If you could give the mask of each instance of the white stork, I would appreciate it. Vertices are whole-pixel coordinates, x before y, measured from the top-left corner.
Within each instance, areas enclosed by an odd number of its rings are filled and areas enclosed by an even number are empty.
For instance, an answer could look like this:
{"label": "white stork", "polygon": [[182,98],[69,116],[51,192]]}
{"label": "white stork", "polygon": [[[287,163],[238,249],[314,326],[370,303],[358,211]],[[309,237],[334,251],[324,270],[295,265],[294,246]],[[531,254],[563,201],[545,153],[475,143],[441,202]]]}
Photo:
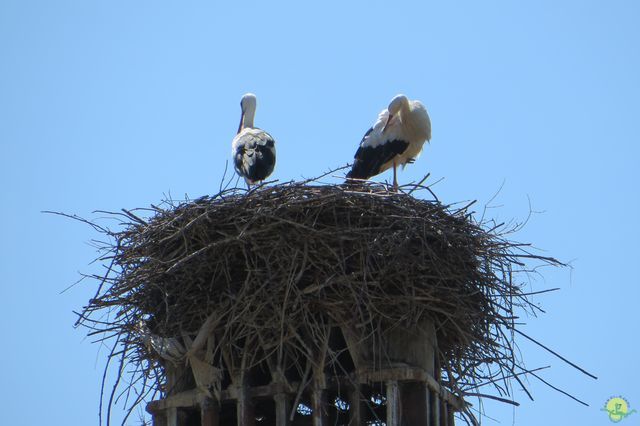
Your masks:
{"label": "white stork", "polygon": [[413,162],[421,152],[424,142],[431,140],[431,122],[426,109],[422,103],[416,100],[410,100],[404,95],[396,95],[391,101],[388,107],[380,113],[376,122],[365,134],[354,157],[355,159],[352,168],[347,175],[347,179],[368,179],[393,167],[393,184],[396,191],[398,187],[396,167]]}
{"label": "white stork", "polygon": [[247,93],[241,98],[241,118],[237,133],[232,142],[232,153],[235,171],[244,179],[248,186],[264,180],[272,173],[276,162],[275,143],[273,137],[263,130],[254,127],[254,119],[257,103],[255,94]]}

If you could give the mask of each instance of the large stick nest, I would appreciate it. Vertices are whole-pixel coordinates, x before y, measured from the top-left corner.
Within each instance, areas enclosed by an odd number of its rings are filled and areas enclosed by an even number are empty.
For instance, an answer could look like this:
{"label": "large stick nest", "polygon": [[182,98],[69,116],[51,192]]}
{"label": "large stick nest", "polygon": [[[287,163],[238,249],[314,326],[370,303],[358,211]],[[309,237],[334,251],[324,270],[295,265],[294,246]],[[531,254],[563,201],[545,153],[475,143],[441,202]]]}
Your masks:
{"label": "large stick nest", "polygon": [[[411,327],[426,317],[435,323],[443,385],[459,396],[481,384],[519,375],[521,371],[511,341],[516,307],[531,307],[513,272],[526,270],[523,260],[556,265],[556,260],[538,256],[506,238],[507,230],[489,223],[478,223],[465,207],[458,208],[387,191],[385,187],[372,185],[352,186],[312,185],[307,182],[260,187],[251,191],[227,190],[216,195],[147,209],[147,213],[123,212],[124,224],[117,232],[100,227],[113,240],[104,246],[112,263],[95,298],[85,308],[79,322],[115,339],[113,354],[119,354],[122,365],[130,363],[135,367],[131,383],[149,390],[159,390],[163,376],[159,355],[151,349],[141,328],[155,336],[171,338],[187,335],[194,337],[208,318],[215,318],[217,346],[236,345],[241,341],[255,363],[274,352],[293,363],[290,367],[302,368],[318,349],[308,344],[325,332],[327,325],[355,324],[366,333],[382,333],[394,327]],[[144,392],[138,391],[134,402],[140,401]]]}

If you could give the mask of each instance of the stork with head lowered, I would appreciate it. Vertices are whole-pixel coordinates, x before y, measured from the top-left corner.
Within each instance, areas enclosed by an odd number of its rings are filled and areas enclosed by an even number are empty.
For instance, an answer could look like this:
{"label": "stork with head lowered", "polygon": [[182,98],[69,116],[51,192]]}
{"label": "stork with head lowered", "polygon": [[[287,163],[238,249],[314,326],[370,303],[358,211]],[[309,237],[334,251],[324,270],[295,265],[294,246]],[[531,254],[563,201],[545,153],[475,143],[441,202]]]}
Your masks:
{"label": "stork with head lowered", "polygon": [[404,95],[400,95],[394,97],[387,108],[380,113],[376,122],[365,134],[354,157],[355,161],[347,175],[347,179],[368,179],[393,167],[393,188],[398,191],[397,172],[397,167],[412,163],[420,153],[425,142],[431,140],[431,122],[425,106],[417,100],[410,100]]}

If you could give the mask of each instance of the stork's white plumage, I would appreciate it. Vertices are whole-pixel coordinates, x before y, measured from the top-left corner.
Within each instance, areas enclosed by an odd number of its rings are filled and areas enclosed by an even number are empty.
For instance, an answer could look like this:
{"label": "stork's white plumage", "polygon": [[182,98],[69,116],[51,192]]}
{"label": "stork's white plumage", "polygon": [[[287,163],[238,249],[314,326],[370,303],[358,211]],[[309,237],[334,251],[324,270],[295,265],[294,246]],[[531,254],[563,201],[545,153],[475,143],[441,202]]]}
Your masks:
{"label": "stork's white plumage", "polygon": [[347,178],[356,179],[368,179],[393,167],[394,171],[394,189],[398,188],[396,169],[399,164],[403,166],[414,161],[422,150],[424,142],[431,140],[431,122],[426,109],[422,103],[416,100],[409,100],[405,95],[398,95],[393,98],[388,107],[380,113],[377,121],[365,134],[354,157],[354,161],[351,171],[347,174]]}
{"label": "stork's white plumage", "polygon": [[249,185],[254,184],[265,179],[272,173],[275,166],[276,159],[275,144],[273,137],[263,130],[254,127],[254,120],[257,102],[255,94],[247,93],[242,97],[241,104],[241,118],[237,133],[232,142],[232,152],[234,167],[237,173],[244,178],[245,182]]}

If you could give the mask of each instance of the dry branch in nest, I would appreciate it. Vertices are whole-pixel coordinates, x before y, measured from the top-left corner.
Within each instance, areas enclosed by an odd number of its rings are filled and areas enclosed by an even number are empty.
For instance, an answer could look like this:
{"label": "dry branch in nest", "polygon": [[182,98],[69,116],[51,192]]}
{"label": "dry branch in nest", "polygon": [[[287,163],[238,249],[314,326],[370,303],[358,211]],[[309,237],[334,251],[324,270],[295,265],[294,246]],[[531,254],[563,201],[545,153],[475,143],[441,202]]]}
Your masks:
{"label": "dry branch in nest", "polygon": [[[182,202],[165,201],[164,206],[134,212],[114,213],[123,219],[119,231],[97,228],[111,237],[102,259],[110,264],[97,293],[80,315],[79,323],[113,344],[112,359],[119,362],[118,377],[130,371],[129,381],[120,380],[106,400],[109,406],[117,399],[126,397],[132,406],[154,392],[168,392],[163,386],[166,360],[180,361],[207,346],[209,364],[221,369],[224,353],[242,353],[246,368],[274,358],[284,371],[297,371],[300,378],[314,363],[331,327],[347,324],[361,330],[363,336],[379,336],[396,327],[413,327],[425,318],[435,324],[441,384],[458,396],[477,391],[477,387],[493,382],[499,395],[509,394],[507,382],[524,371],[511,346],[517,308],[532,309],[514,273],[529,269],[530,263],[560,265],[555,259],[536,255],[505,237],[509,230],[489,223],[478,223],[467,209],[419,199],[404,193],[391,193],[382,185],[338,186],[303,182],[260,187],[251,191],[230,189],[213,196]],[[333,354],[326,363],[339,363],[340,354]],[[334,364],[335,372],[345,367]]]}

